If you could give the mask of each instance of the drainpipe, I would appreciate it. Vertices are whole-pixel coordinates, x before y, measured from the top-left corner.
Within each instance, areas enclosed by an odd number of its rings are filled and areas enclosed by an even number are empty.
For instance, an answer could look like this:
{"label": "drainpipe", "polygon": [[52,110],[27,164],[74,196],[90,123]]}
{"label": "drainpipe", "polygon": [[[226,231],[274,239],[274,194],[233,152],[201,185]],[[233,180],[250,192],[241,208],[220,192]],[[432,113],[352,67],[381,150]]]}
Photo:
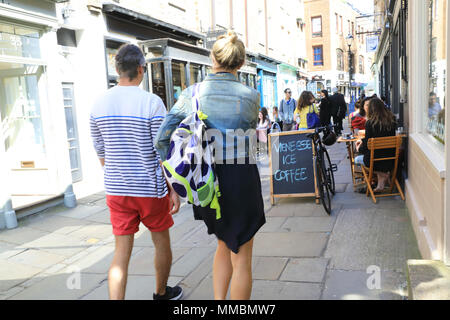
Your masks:
{"label": "drainpipe", "polygon": [[77,205],[76,197],[73,191],[73,186],[71,185],[69,185],[66,189],[64,193],[64,205],[69,208],[75,208]]}
{"label": "drainpipe", "polygon": [[233,8],[233,0],[229,0],[229,4],[230,18],[229,16],[230,22],[230,29],[234,30],[234,25]]}

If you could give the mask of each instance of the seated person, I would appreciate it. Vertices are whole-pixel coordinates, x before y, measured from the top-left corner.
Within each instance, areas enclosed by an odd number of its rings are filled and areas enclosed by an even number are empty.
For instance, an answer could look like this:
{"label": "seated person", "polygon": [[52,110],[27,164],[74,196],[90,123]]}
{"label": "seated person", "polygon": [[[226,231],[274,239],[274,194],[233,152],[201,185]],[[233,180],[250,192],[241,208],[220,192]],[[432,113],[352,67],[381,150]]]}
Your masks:
{"label": "seated person", "polygon": [[[365,139],[357,141],[356,146],[357,151],[362,154],[355,158],[355,164],[370,167],[370,151],[367,145],[369,139],[371,138],[395,136],[396,132],[396,123],[395,116],[388,110],[380,99],[374,97],[368,104],[368,119],[365,126]],[[378,178],[378,183],[374,192],[379,192],[383,191],[389,178],[389,173],[393,168],[394,164],[394,160],[374,162],[374,171]],[[395,149],[387,149],[385,150],[375,150],[375,158],[392,157],[395,155]]]}

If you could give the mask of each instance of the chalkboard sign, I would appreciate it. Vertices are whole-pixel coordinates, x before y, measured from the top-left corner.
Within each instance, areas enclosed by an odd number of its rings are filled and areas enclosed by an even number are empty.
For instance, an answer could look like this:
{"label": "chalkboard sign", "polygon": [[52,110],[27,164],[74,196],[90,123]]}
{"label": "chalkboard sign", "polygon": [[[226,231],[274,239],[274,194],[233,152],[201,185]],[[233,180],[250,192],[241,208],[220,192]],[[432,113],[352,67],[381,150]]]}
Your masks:
{"label": "chalkboard sign", "polygon": [[275,198],[302,197],[315,197],[317,202],[318,197],[315,168],[313,161],[314,147],[312,140],[306,136],[315,130],[309,130],[307,131],[295,131],[278,133],[269,135],[269,148],[271,180],[271,200],[273,205]]}

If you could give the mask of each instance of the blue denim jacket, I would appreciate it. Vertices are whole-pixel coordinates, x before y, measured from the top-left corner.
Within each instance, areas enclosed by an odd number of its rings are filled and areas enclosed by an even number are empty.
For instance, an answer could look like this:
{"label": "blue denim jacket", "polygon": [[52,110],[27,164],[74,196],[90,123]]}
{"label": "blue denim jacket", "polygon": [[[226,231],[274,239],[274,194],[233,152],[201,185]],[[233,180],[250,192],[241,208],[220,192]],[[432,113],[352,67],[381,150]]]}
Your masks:
{"label": "blue denim jacket", "polygon": [[[200,86],[199,98],[201,111],[209,117],[204,122],[208,129],[217,129],[213,131],[221,134],[222,139],[216,139],[216,159],[230,160],[249,157],[249,137],[245,137],[245,149],[238,148],[238,141],[235,130],[241,129],[242,134],[250,129],[255,130],[257,126],[260,96],[259,92],[240,83],[234,75],[230,73],[220,73],[216,74],[209,74]],[[171,136],[173,132],[177,127],[188,115],[192,113],[192,95],[193,85],[183,91],[178,101],[170,111],[159,130],[156,141],[156,148],[160,155],[162,161],[166,161]],[[222,158],[218,151],[222,149],[223,151]]]}

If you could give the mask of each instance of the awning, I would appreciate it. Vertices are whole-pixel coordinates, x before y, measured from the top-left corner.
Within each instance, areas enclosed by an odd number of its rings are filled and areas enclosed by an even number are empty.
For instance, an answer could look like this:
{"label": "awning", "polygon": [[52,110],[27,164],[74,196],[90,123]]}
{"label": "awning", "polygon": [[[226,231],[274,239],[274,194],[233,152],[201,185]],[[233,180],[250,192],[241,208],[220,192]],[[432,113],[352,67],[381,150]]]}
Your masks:
{"label": "awning", "polygon": [[[161,38],[171,38],[182,41],[196,42],[201,41],[205,42],[206,38],[204,35],[182,28],[134,11],[114,4],[104,4],[102,11],[110,18],[118,20],[116,23],[109,24],[109,27],[116,29],[124,29],[122,30],[117,30],[128,33],[133,33],[138,37],[142,39]],[[143,30],[139,30],[142,28],[146,28]],[[155,35],[151,37],[150,35]]]}

